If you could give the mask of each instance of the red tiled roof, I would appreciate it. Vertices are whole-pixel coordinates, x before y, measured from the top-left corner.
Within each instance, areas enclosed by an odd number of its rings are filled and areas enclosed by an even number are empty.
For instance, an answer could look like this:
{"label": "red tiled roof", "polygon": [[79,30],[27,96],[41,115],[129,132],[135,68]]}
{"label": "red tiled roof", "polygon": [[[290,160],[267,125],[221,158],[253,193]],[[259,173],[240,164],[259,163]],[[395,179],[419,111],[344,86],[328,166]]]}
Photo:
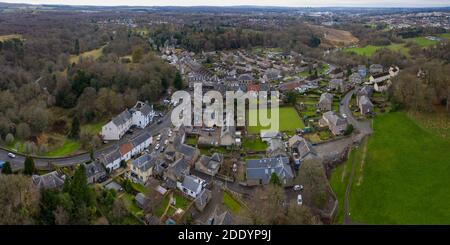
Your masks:
{"label": "red tiled roof", "polygon": [[126,144],[122,144],[119,149],[119,150],[122,156],[123,155],[127,154],[127,153],[132,151],[133,147],[131,143],[124,143]]}

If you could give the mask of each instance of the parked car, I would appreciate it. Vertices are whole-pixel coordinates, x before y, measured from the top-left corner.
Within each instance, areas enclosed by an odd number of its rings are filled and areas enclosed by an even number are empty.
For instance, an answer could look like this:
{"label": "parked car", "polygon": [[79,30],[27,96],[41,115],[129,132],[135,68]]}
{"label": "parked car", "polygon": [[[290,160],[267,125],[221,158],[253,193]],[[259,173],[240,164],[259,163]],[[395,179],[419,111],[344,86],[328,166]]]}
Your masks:
{"label": "parked car", "polygon": [[157,124],[161,124],[163,121],[161,119],[157,121]]}
{"label": "parked car", "polygon": [[16,156],[16,155],[12,153],[8,153],[8,157],[13,158],[17,157]]}
{"label": "parked car", "polygon": [[164,152],[165,151],[165,147],[163,147],[165,146],[161,147],[160,152]]}
{"label": "parked car", "polygon": [[348,116],[344,113],[343,115],[342,113],[342,115],[345,120],[347,117]]}
{"label": "parked car", "polygon": [[304,189],[303,185],[295,185],[294,188],[295,191],[302,191]]}
{"label": "parked car", "polygon": [[169,141],[167,138],[164,143],[164,145],[168,145]]}
{"label": "parked car", "polygon": [[298,205],[302,205],[303,201],[302,200],[302,196],[300,193],[297,197],[297,203]]}
{"label": "parked car", "polygon": [[156,139],[158,141],[162,140],[161,139],[161,134],[159,134]]}
{"label": "parked car", "polygon": [[160,146],[160,144],[158,144],[155,146],[155,150],[158,150]]}

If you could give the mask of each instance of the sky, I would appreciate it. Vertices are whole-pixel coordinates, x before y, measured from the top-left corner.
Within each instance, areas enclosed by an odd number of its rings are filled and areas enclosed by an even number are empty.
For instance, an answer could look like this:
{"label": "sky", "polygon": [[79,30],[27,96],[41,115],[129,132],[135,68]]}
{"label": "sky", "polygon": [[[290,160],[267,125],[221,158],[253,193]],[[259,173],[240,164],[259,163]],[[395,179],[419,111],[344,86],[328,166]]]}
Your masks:
{"label": "sky", "polygon": [[82,5],[115,6],[121,5],[136,6],[199,6],[203,5],[212,6],[254,5],[263,6],[308,7],[332,6],[363,7],[437,7],[450,6],[450,0],[0,0],[0,2],[17,3],[42,4]]}

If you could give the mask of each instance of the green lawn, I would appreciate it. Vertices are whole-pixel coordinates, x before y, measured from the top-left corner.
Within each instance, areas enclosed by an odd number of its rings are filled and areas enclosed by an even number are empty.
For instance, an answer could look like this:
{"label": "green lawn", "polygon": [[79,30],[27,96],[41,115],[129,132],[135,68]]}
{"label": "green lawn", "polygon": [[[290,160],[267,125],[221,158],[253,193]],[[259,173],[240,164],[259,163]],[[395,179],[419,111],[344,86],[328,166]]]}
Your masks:
{"label": "green lawn", "polygon": [[225,206],[234,214],[236,214],[240,212],[241,206],[229,193],[225,191],[223,197],[223,201]]}
{"label": "green lawn", "polygon": [[[421,127],[404,113],[400,112],[395,112],[376,117],[374,121],[374,134],[368,139],[367,153],[360,176],[353,179],[353,183],[350,198],[350,211],[352,221],[360,223],[375,224],[450,224],[450,192],[447,188],[450,184],[450,141],[437,136]],[[337,194],[338,199],[342,199],[342,186],[339,182],[339,173],[344,171],[338,168],[332,177],[331,183]],[[357,160],[356,164],[361,165]]]}
{"label": "green lawn", "polygon": [[46,153],[45,156],[54,157],[60,156],[64,156],[75,153],[81,149],[81,144],[77,141],[66,139],[63,145],[52,150]]}
{"label": "green lawn", "polygon": [[405,55],[409,55],[409,49],[403,46],[406,44],[390,44],[392,45],[382,46],[378,46],[370,45],[363,47],[355,47],[343,49],[348,52],[353,52],[359,55],[368,57],[372,57],[373,54],[379,49],[383,48],[387,48],[393,51],[399,52]]}
{"label": "green lawn", "polygon": [[[165,210],[168,205],[170,200],[171,194],[167,194],[169,195],[165,195],[163,199],[156,210],[154,214],[158,217],[161,217],[164,213]],[[189,204],[189,200],[185,198],[181,195],[175,192],[173,194],[174,198],[175,196],[176,203],[175,207],[183,209],[185,212]]]}
{"label": "green lawn", "polygon": [[139,217],[143,216],[143,210],[142,210],[136,205],[134,196],[128,193],[124,193],[122,197],[123,200],[126,207],[128,211],[137,217]]}
{"label": "green lawn", "polygon": [[420,46],[425,47],[427,47],[439,43],[439,41],[432,40],[428,39],[425,37],[417,37],[413,38],[405,39],[406,41],[410,41],[414,42]]}
{"label": "green lawn", "polygon": [[81,131],[84,131],[89,132],[93,134],[97,134],[101,132],[102,126],[106,124],[106,121],[100,121],[100,122],[85,124],[81,126]]}
{"label": "green lawn", "polygon": [[186,136],[185,144],[193,146],[196,146],[198,141],[197,137],[193,136],[188,136],[187,138]]}
{"label": "green lawn", "polygon": [[[279,131],[291,133],[298,129],[298,128],[302,129],[305,127],[303,122],[297,113],[294,107],[279,107]],[[250,134],[259,134],[261,130],[266,130],[271,128],[269,127],[262,127],[258,122],[258,126],[248,126],[247,129]],[[247,124],[249,123],[249,115],[256,115],[258,111],[257,109],[252,109],[248,111],[246,116]],[[259,113],[266,113],[266,110],[259,110]],[[271,117],[270,108],[268,112],[268,117]]]}
{"label": "green lawn", "polygon": [[264,142],[259,138],[254,139],[250,139],[244,138],[242,145],[245,151],[265,151],[267,148],[267,144]]}
{"label": "green lawn", "polygon": [[450,39],[450,33],[442,33],[444,34],[440,34],[439,37],[443,38]]}

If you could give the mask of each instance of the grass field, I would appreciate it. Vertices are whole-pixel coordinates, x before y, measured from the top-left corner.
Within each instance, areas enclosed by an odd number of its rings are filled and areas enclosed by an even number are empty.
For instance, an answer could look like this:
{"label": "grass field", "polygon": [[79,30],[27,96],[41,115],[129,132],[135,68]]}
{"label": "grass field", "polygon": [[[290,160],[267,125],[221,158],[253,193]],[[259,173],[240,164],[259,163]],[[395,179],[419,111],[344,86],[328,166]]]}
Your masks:
{"label": "grass field", "polygon": [[2,42],[13,39],[22,39],[22,35],[15,34],[12,34],[8,35],[0,35],[0,42]]}
{"label": "grass field", "polygon": [[46,153],[45,156],[53,157],[70,155],[71,154],[77,152],[81,147],[80,143],[77,141],[66,139],[63,144],[63,145],[52,150]]}
{"label": "grass field", "polygon": [[440,34],[439,37],[443,38],[450,39],[450,33],[442,33],[444,34]]}
{"label": "grass field", "polygon": [[236,214],[240,212],[241,206],[228,192],[224,191],[223,199],[224,205],[232,212],[230,213]]}
{"label": "grass field", "polygon": [[250,139],[244,138],[242,145],[245,151],[265,151],[267,148],[267,144],[264,142],[259,138],[254,139]]}
{"label": "grass field", "polygon": [[[350,201],[351,220],[358,223],[379,224],[450,224],[450,193],[448,189],[450,182],[450,141],[436,135],[422,127],[402,112],[396,112],[378,116],[374,121],[374,134],[368,139],[366,156],[361,149],[352,155],[358,159],[354,164],[358,164],[356,174],[353,179]],[[332,186],[336,193],[339,201],[343,199],[343,186],[345,182],[339,182],[343,172],[352,168],[348,161],[334,171],[331,181]]]}
{"label": "grass field", "polygon": [[378,50],[382,48],[387,48],[393,51],[399,52],[405,55],[409,55],[409,49],[405,47],[404,48],[404,44],[390,44],[392,45],[382,46],[378,46],[370,45],[363,47],[355,47],[343,49],[348,52],[353,52],[359,55],[368,57],[372,57],[373,54]]}
{"label": "grass field", "polygon": [[[295,132],[296,129],[302,129],[305,127],[303,122],[297,113],[294,107],[279,107],[279,131],[291,133]],[[261,130],[266,130],[271,128],[269,127],[262,127],[258,122],[258,126],[248,126],[247,129],[250,134],[259,134]],[[246,120],[248,125],[250,115],[256,116],[258,110],[252,109],[247,112]],[[266,110],[260,110],[259,109],[259,114],[266,113]],[[268,117],[270,117],[270,108],[268,112]]]}
{"label": "grass field", "polygon": [[440,42],[439,41],[433,40],[428,39],[424,37],[415,37],[417,38],[413,38],[405,39],[405,41],[410,41],[414,42],[420,46],[425,47],[431,46],[436,44]]}
{"label": "grass field", "polygon": [[86,58],[90,57],[94,59],[97,59],[101,57],[103,53],[103,48],[106,46],[102,46],[102,47],[82,53],[79,55],[71,55],[69,59],[69,61],[72,65],[72,63],[76,63],[78,62],[80,57],[82,58]]}
{"label": "grass field", "polygon": [[94,123],[85,124],[81,126],[81,131],[84,131],[89,132],[93,134],[97,134],[101,132],[102,126],[106,124],[106,120],[102,121]]}

